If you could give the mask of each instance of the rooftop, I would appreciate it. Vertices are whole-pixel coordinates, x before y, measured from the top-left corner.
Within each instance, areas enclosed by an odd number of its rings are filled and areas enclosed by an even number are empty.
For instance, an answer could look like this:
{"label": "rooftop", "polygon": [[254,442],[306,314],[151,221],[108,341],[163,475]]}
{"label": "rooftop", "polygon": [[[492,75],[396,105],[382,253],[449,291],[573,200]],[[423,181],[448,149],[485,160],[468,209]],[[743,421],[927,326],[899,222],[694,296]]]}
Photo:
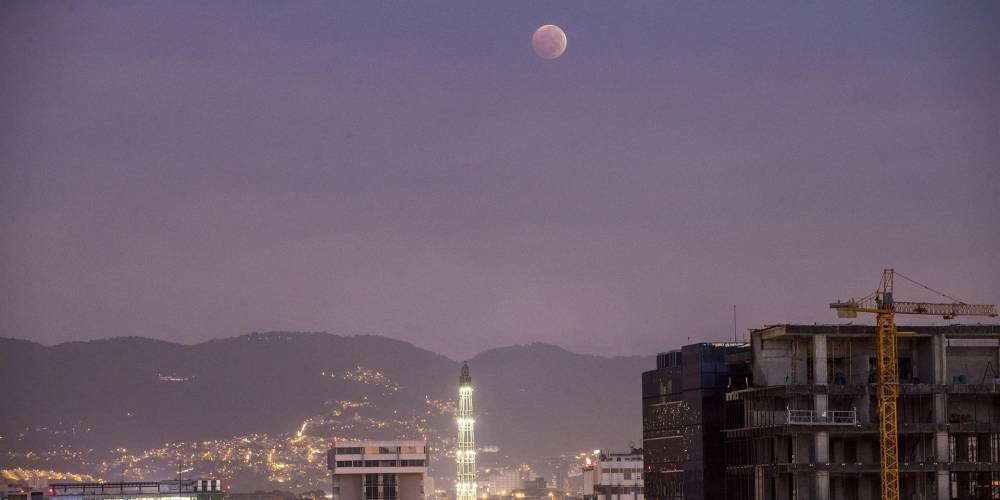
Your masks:
{"label": "rooftop", "polygon": [[[826,324],[783,324],[769,325],[753,331],[754,333],[799,335],[822,334],[845,335],[874,335],[876,331],[875,325],[855,324],[848,323],[836,325]],[[973,324],[969,325],[957,324],[949,325],[897,325],[897,331],[901,332],[912,333],[919,336],[926,336],[943,334],[949,337],[964,338],[989,337],[1000,337],[1000,324]]]}

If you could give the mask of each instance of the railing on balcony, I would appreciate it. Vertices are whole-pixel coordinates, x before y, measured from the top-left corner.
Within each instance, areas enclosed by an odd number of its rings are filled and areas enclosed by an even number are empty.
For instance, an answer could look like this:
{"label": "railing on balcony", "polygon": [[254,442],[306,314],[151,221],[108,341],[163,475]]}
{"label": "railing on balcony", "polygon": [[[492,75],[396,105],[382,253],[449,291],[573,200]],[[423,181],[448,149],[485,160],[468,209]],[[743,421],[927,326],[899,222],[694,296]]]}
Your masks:
{"label": "railing on balcony", "polygon": [[787,409],[787,420],[788,424],[810,425],[857,425],[857,413],[856,409],[841,411],[833,411],[817,412],[814,410],[797,410]]}

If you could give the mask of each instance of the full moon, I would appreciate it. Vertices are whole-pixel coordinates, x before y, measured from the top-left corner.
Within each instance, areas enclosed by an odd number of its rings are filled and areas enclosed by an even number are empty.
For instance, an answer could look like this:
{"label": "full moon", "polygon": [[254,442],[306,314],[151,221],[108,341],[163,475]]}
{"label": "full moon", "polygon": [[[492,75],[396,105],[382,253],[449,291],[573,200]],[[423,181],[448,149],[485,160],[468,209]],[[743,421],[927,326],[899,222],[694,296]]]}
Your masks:
{"label": "full moon", "polygon": [[543,25],[536,30],[531,38],[531,43],[534,50],[537,55],[545,59],[554,59],[560,57],[564,52],[567,46],[567,37],[560,27],[553,25]]}

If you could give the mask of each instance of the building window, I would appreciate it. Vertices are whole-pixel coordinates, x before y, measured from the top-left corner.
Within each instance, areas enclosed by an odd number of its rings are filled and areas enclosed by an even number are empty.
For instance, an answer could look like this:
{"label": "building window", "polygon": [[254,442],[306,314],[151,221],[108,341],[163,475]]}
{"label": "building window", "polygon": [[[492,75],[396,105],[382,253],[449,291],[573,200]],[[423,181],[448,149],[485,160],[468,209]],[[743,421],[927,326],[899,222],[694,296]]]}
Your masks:
{"label": "building window", "polygon": [[397,482],[395,474],[364,474],[364,500],[399,500]]}

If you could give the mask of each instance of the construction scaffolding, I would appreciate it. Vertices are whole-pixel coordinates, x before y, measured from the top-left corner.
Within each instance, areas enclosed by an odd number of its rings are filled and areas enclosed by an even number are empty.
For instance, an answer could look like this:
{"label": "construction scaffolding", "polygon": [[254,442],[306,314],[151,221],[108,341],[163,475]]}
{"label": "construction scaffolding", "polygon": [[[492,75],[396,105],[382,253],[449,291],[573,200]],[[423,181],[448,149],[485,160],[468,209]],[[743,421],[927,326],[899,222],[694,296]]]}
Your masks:
{"label": "construction scaffolding", "polygon": [[[876,327],[860,325],[779,325],[751,332],[754,387],[727,393],[725,414],[726,497],[732,499],[819,500],[842,499],[877,500],[881,495],[882,463]],[[1000,499],[1000,381],[994,370],[1000,360],[1000,325],[943,326],[900,327],[895,350],[900,374],[896,401],[898,489],[902,498],[921,500],[965,499]]]}

